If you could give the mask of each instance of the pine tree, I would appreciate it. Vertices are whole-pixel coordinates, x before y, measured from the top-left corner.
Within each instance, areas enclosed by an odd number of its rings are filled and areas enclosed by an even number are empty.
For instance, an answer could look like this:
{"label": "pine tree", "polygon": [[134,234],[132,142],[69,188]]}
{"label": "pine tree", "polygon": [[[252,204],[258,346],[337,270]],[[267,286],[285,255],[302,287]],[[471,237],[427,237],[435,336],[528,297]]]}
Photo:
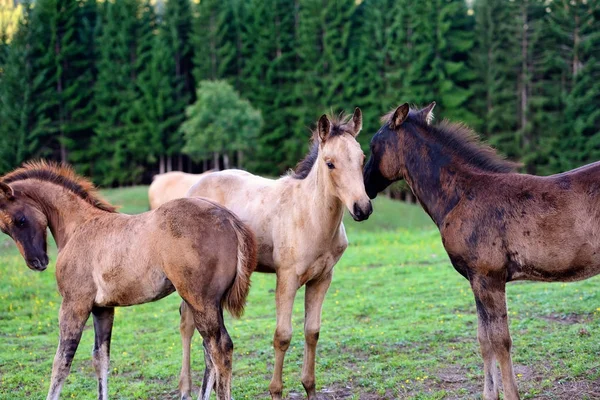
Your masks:
{"label": "pine tree", "polygon": [[97,110],[97,122],[91,148],[91,153],[95,160],[92,166],[92,174],[96,177],[98,182],[106,185],[131,183],[139,181],[144,167],[139,162],[140,152],[133,149],[134,138],[139,134],[139,124],[134,121],[135,116],[131,107],[137,101],[137,88],[136,83],[137,75],[138,39],[141,35],[140,22],[137,17],[140,13],[140,4],[135,0],[117,0],[113,3],[106,3],[106,14],[100,39],[100,57],[98,67],[98,77],[95,87],[95,99]]}
{"label": "pine tree", "polygon": [[407,74],[406,83],[413,95],[413,101],[419,104],[427,104],[434,100],[438,103],[438,112],[441,116],[457,120],[461,120],[469,124],[477,124],[477,118],[471,111],[469,105],[474,92],[471,85],[475,77],[474,73],[468,62],[469,55],[474,43],[474,38],[472,26],[474,21],[468,14],[465,2],[461,0],[444,1],[440,0],[433,0],[429,2],[420,2],[414,5],[413,58]]}
{"label": "pine tree", "polygon": [[[238,11],[248,22],[242,34],[241,52],[244,62],[241,77],[238,81],[238,88],[243,95],[266,116],[263,131],[259,138],[259,145],[248,165],[259,172],[266,173],[278,173],[295,164],[299,151],[287,142],[293,137],[294,127],[301,125],[297,122],[299,97],[295,91],[296,53],[295,25],[296,7],[293,2],[282,0],[259,1],[254,0]],[[306,142],[307,131],[305,130],[302,143]],[[282,150],[274,153],[273,148],[278,148]]]}
{"label": "pine tree", "polygon": [[489,141],[493,145],[497,147],[505,154],[513,159],[521,157],[521,147],[515,134],[518,128],[517,121],[517,105],[518,101],[517,86],[517,71],[519,64],[519,58],[514,56],[520,53],[518,36],[517,17],[518,10],[515,2],[507,2],[503,0],[480,0],[475,3],[475,15],[476,21],[475,32],[477,40],[473,58],[473,64],[477,74],[477,82],[473,85],[476,91],[473,101],[475,110],[481,121],[481,125],[477,128]]}
{"label": "pine tree", "polygon": [[552,83],[560,97],[555,103],[556,124],[552,126],[555,134],[550,137],[548,152],[549,156],[548,165],[540,166],[548,171],[560,171],[574,168],[600,159],[600,113],[597,106],[600,96],[600,84],[598,80],[600,74],[600,3],[580,0],[572,1],[561,0],[548,5],[545,20],[547,26],[544,31],[550,41],[555,43],[551,59],[554,73]]}
{"label": "pine tree", "polygon": [[0,82],[0,126],[0,172],[4,173],[19,165],[33,154],[36,149],[28,146],[28,135],[37,124],[39,115],[35,111],[35,106],[31,95],[32,91],[32,83],[31,54],[29,45],[31,20],[31,7],[30,3],[24,3],[23,14],[18,24],[18,29],[13,37],[6,56],[6,61]]}
{"label": "pine tree", "polygon": [[[165,152],[162,157],[167,156],[167,170],[172,168],[172,156],[179,155],[177,169],[182,170],[181,150],[183,146],[183,140],[178,128],[185,116],[185,108],[195,99],[195,83],[193,75],[193,67],[194,49],[192,41],[193,23],[191,0],[171,0],[166,3],[160,26],[160,34],[162,42],[155,50],[165,54],[167,58],[161,62],[169,62],[168,70],[164,71],[166,77],[170,82],[169,95],[174,96],[174,101],[168,103],[170,109],[165,109],[165,114],[169,115],[169,124],[163,126],[163,135],[168,136],[169,140],[163,139]],[[164,163],[161,163],[161,170],[165,170]]]}

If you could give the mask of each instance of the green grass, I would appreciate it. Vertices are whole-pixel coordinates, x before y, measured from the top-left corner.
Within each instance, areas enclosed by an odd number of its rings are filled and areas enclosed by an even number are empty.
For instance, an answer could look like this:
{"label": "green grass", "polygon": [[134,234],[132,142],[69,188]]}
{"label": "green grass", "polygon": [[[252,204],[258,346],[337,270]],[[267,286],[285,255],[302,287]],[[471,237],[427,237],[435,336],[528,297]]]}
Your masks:
{"label": "green grass", "polygon": [[[476,331],[475,307],[468,283],[450,265],[439,239],[439,235],[420,208],[379,198],[375,204],[375,214],[365,223],[346,222],[350,246],[335,269],[334,280],[325,302],[317,359],[317,386],[323,399],[399,399],[450,399],[479,398],[483,380]],[[509,285],[508,294],[510,320],[514,343],[513,354],[521,392],[524,398],[598,398],[600,382],[600,279],[593,278],[586,281],[567,284],[521,283]],[[57,313],[60,299],[56,291],[53,265],[44,273],[29,271],[14,247],[0,247],[0,399],[45,398],[58,334]],[[181,359],[178,329],[178,295],[173,295],[161,301],[141,306],[117,309],[112,346],[109,392],[113,399],[177,399],[177,380]],[[255,273],[245,316],[237,321],[228,316],[226,322],[235,344],[233,394],[236,399],[265,399],[273,363],[272,336],[275,327],[274,276]],[[91,362],[93,330],[89,320],[63,393],[63,398],[94,399],[96,382]],[[294,336],[284,367],[285,393],[293,399],[304,393],[300,381],[303,341],[303,289],[298,293],[293,316]],[[123,207],[124,212],[144,211],[146,207],[145,187],[104,192],[106,197]],[[200,385],[203,366],[200,336],[196,334],[192,350],[194,385]]]}

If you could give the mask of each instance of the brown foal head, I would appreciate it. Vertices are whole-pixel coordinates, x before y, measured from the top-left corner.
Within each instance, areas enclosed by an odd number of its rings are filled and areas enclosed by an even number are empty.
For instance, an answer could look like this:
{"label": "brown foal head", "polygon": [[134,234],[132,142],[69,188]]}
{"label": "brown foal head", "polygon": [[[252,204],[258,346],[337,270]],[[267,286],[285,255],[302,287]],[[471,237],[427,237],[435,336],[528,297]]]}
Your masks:
{"label": "brown foal head", "polygon": [[15,242],[27,265],[31,270],[42,271],[46,269],[48,264],[47,247],[47,230],[48,222],[45,215],[34,201],[19,191],[15,191],[12,187],[5,183],[0,181],[0,230],[11,237]]}
{"label": "brown foal head", "polygon": [[364,180],[366,191],[370,198],[374,198],[390,184],[403,178],[402,173],[402,167],[404,164],[403,156],[400,146],[400,141],[403,134],[403,124],[409,116],[428,124],[432,121],[433,117],[432,111],[436,103],[432,102],[430,105],[420,110],[411,110],[408,103],[403,104],[390,113],[382,117],[382,121],[384,124],[373,137],[370,144],[371,150],[371,156],[365,167],[364,174]]}
{"label": "brown foal head", "polygon": [[356,222],[367,219],[372,212],[372,206],[370,200],[366,194],[362,174],[365,156],[356,138],[362,128],[362,112],[357,107],[351,119],[340,116],[340,118],[330,118],[326,115],[321,116],[317,124],[317,140],[320,145],[316,162],[321,163],[320,168],[325,168],[327,178],[330,183],[329,187],[347,208]]}

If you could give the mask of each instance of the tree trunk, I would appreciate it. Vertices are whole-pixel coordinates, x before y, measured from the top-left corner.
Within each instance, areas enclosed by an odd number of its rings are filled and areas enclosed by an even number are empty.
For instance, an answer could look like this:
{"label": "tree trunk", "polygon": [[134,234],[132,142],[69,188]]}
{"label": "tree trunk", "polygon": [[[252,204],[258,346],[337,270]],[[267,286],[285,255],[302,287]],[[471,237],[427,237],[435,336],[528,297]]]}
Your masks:
{"label": "tree trunk", "polygon": [[183,171],[183,158],[182,154],[179,154],[178,157],[178,171]]}
{"label": "tree trunk", "polygon": [[219,152],[214,152],[213,157],[213,169],[217,171],[219,171],[220,170],[219,165]]}
{"label": "tree trunk", "polygon": [[520,126],[523,136],[523,144],[526,148],[530,142],[525,131],[528,120],[527,119],[528,91],[528,84],[527,80],[529,79],[528,62],[528,29],[527,25],[528,21],[527,8],[527,1],[525,1],[522,7],[522,29],[521,52],[521,58],[522,56],[521,65],[520,100]]}
{"label": "tree trunk", "polygon": [[223,155],[223,159],[224,169],[229,169],[229,157],[227,152],[226,151]]}
{"label": "tree trunk", "polygon": [[242,150],[238,150],[237,153],[237,163],[238,169],[242,169],[243,154]]}
{"label": "tree trunk", "polygon": [[203,159],[202,164],[202,172],[204,172],[208,171],[208,161],[207,159]]}
{"label": "tree trunk", "polygon": [[160,174],[164,174],[166,172],[165,169],[165,156],[161,154],[159,157],[159,172]]}
{"label": "tree trunk", "polygon": [[172,170],[172,156],[170,155],[168,156],[167,157],[167,172],[171,172]]}

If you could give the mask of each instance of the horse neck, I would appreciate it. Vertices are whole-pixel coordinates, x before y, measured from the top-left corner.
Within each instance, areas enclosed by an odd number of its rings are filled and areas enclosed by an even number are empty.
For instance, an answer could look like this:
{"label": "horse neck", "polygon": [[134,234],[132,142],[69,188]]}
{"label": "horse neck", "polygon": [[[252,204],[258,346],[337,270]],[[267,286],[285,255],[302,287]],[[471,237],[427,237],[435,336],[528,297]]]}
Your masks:
{"label": "horse neck", "polygon": [[421,136],[406,133],[399,146],[403,151],[403,176],[425,210],[439,228],[448,214],[454,208],[464,193],[464,183],[469,181],[475,171],[470,170],[466,165],[457,162],[457,158],[441,145]]}
{"label": "horse neck", "polygon": [[307,215],[313,216],[312,220],[318,221],[318,228],[314,229],[315,235],[321,234],[326,237],[333,236],[338,230],[342,221],[344,206],[341,200],[333,194],[333,188],[328,175],[328,171],[317,160],[306,178],[301,181],[299,186],[302,193],[298,198],[305,198],[299,206],[306,208]]}
{"label": "horse neck", "polygon": [[59,185],[50,182],[30,181],[26,181],[21,185],[16,186],[25,193],[38,204],[40,209],[45,215],[48,221],[48,226],[60,251],[68,242],[73,233],[81,224],[104,211],[96,208],[75,194]]}

